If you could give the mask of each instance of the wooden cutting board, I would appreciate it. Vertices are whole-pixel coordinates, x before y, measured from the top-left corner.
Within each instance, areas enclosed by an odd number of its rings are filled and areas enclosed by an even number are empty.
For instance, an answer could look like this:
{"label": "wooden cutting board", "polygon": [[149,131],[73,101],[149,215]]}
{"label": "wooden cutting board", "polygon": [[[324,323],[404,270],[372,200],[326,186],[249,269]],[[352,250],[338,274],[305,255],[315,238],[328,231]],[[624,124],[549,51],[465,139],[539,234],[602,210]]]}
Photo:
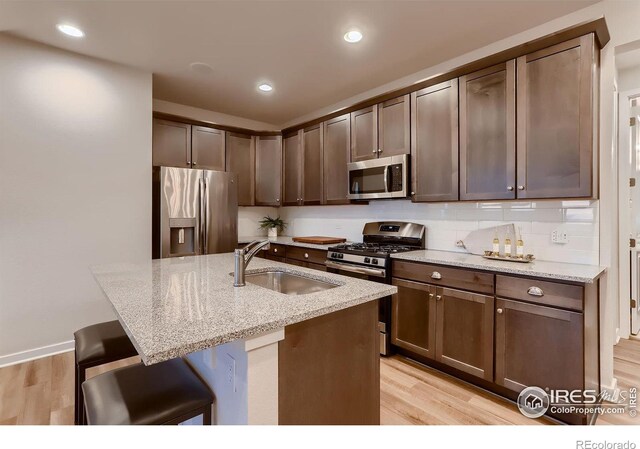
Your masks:
{"label": "wooden cutting board", "polygon": [[294,237],[291,239],[295,242],[314,244],[325,245],[341,243],[346,242],[345,238],[328,237],[318,236],[308,236],[306,237]]}

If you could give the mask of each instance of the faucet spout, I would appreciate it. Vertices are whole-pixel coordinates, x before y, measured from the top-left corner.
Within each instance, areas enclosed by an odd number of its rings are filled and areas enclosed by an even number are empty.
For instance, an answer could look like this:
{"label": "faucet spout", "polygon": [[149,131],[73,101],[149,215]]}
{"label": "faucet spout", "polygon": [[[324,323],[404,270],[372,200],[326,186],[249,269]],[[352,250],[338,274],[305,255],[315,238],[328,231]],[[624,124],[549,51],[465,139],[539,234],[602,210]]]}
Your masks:
{"label": "faucet spout", "polygon": [[234,269],[234,287],[241,287],[246,285],[245,280],[245,271],[247,266],[253,257],[257,254],[259,250],[269,248],[270,241],[268,239],[264,240],[254,240],[243,248],[234,250],[234,260],[235,264]]}

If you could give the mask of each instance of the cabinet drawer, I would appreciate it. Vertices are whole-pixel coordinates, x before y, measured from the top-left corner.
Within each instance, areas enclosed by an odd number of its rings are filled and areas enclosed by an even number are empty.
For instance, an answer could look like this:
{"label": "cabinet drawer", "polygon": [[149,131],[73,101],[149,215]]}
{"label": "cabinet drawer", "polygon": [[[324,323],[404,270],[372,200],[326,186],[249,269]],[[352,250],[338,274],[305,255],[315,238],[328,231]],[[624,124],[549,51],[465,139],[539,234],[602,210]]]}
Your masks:
{"label": "cabinet drawer", "polygon": [[581,311],[583,310],[583,287],[578,285],[574,285],[501,275],[496,275],[496,296],[510,298],[546,305],[559,307]]}
{"label": "cabinet drawer", "polygon": [[429,283],[430,284],[455,288],[489,294],[493,294],[494,288],[494,275],[489,273],[484,273],[471,270],[453,268],[427,264],[413,263],[396,260],[394,260],[392,264],[393,277],[397,277],[412,280]]}
{"label": "cabinet drawer", "polygon": [[287,258],[306,262],[310,262],[318,264],[324,264],[327,258],[327,252],[322,250],[318,250],[300,247],[288,247],[287,250]]}
{"label": "cabinet drawer", "polygon": [[271,243],[266,251],[267,254],[272,256],[285,257],[286,255],[286,247],[283,245],[275,244]]}

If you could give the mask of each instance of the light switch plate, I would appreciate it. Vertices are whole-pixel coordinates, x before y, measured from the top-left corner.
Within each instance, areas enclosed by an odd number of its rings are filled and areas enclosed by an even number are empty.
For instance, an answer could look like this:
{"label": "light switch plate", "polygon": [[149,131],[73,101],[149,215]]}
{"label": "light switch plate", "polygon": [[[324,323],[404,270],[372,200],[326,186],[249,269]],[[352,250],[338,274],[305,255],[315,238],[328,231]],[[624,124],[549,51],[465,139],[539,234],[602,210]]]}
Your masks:
{"label": "light switch plate", "polygon": [[563,230],[559,228],[554,230],[553,230],[551,234],[551,239],[553,243],[564,244],[569,243],[568,233],[564,230]]}

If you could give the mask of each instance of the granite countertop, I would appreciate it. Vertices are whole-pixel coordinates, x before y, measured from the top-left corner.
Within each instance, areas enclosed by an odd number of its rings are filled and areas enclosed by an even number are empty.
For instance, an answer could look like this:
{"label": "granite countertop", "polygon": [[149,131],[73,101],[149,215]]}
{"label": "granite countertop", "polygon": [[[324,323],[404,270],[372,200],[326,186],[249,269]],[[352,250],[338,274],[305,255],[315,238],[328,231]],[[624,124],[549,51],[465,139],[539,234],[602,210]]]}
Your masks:
{"label": "granite countertop", "polygon": [[309,243],[293,242],[292,237],[286,236],[270,237],[264,236],[240,236],[238,239],[238,243],[241,244],[250,243],[251,241],[269,239],[272,243],[279,244],[287,246],[295,246],[314,249],[326,250],[330,247],[337,245],[337,244],[322,245]]}
{"label": "granite countertop", "polygon": [[300,296],[283,294],[248,283],[243,287],[233,287],[233,253],[153,260],[138,264],[117,264],[91,267],[92,273],[113,307],[120,321],[146,364],[153,364],[232,341],[245,338],[350,307],[393,294],[397,289],[393,286],[255,258],[250,263],[246,273],[276,269],[338,284],[336,288]]}
{"label": "granite countertop", "polygon": [[574,264],[536,260],[530,263],[518,263],[514,262],[490,260],[478,255],[445,251],[427,250],[418,250],[392,255],[392,258],[396,259],[458,267],[476,269],[508,274],[522,275],[557,280],[584,283],[592,283],[607,270],[605,266]]}

